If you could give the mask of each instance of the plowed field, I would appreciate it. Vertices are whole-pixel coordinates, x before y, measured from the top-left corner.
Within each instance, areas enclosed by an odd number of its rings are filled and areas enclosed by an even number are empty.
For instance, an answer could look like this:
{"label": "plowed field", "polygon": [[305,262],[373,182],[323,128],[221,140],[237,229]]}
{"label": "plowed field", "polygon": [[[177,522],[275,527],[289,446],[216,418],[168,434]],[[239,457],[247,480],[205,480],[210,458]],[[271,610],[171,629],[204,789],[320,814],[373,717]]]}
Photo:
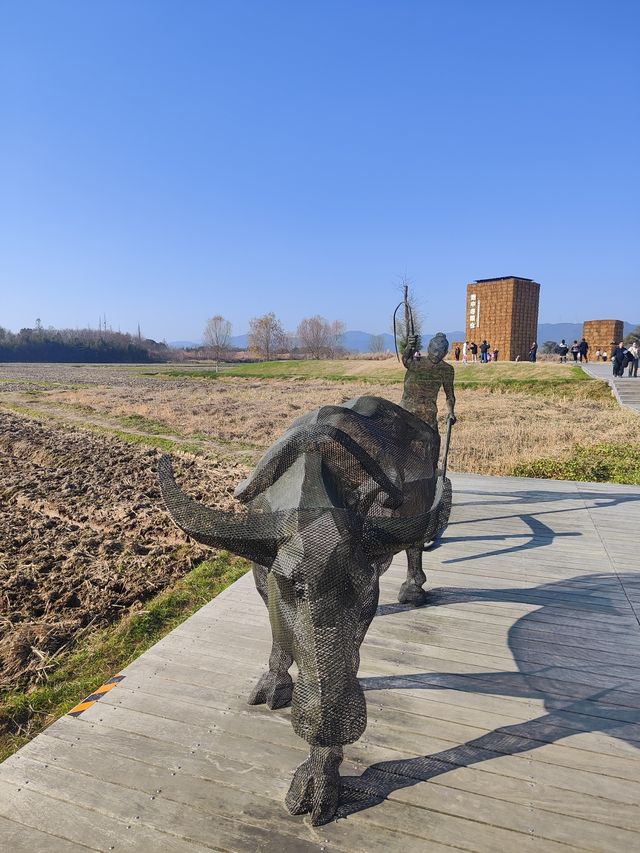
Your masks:
{"label": "plowed field", "polygon": [[[186,540],[163,511],[154,471],[160,454],[156,449],[130,445],[116,439],[0,411],[0,689],[44,673],[54,657],[85,629],[106,625],[157,592],[204,557],[205,549]],[[179,456],[174,460],[179,477],[191,494],[219,507],[229,504],[229,494],[242,473],[235,464],[207,462]]]}

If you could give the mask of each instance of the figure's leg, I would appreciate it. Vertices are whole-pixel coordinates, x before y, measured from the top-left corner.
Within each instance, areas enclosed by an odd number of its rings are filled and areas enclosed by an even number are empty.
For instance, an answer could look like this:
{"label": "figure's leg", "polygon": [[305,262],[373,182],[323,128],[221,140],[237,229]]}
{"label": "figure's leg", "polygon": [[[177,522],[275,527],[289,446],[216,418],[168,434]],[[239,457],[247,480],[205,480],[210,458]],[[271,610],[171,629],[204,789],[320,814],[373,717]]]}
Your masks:
{"label": "figure's leg", "polygon": [[422,567],[422,549],[418,547],[406,549],[407,560],[408,566],[407,577],[400,589],[398,596],[398,601],[403,604],[411,604],[415,606],[421,606],[425,604],[427,600],[427,595],[422,586],[426,581],[426,576]]}
{"label": "figure's leg", "polygon": [[[266,568],[257,564],[253,564],[253,573],[256,587],[269,611],[272,629],[272,648],[269,660],[269,669],[261,677],[249,696],[248,705],[266,704],[271,710],[287,706],[292,702],[293,681],[288,671],[294,661],[291,652],[291,645],[282,634],[281,625],[287,621],[274,617],[274,612],[286,609],[288,603],[283,600],[277,584],[269,582],[268,572]],[[270,595],[274,599],[270,608],[269,603]],[[292,619],[288,624],[293,624]]]}

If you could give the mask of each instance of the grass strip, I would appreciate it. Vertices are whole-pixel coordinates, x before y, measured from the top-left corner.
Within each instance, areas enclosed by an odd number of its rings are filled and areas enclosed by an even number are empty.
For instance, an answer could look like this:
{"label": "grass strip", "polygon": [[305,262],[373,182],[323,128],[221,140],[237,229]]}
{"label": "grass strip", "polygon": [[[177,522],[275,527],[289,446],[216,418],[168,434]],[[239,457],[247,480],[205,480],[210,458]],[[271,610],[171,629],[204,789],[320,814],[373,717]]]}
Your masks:
{"label": "grass strip", "polygon": [[151,599],[142,610],[126,616],[117,625],[96,631],[88,640],[72,651],[50,671],[46,682],[32,688],[0,693],[0,762],[6,758],[122,669],[245,573],[249,567],[248,562],[222,551],[215,559],[201,563],[171,587]]}
{"label": "grass strip", "polygon": [[607,482],[634,485],[640,485],[640,446],[632,444],[614,444],[602,443],[590,447],[578,446],[568,459],[543,458],[535,461],[516,465],[511,472],[513,476],[592,482]]}
{"label": "grass strip", "polygon": [[[36,420],[51,421],[62,427],[82,430],[101,435],[111,436],[131,444],[153,447],[168,453],[177,451],[189,453],[193,455],[206,455],[205,449],[194,443],[184,442],[145,433],[134,433],[121,429],[94,424],[85,421],[69,423],[55,413],[3,401],[0,405],[0,410],[5,409],[17,414]],[[126,415],[120,420],[126,420]],[[131,417],[136,419],[136,415]]]}

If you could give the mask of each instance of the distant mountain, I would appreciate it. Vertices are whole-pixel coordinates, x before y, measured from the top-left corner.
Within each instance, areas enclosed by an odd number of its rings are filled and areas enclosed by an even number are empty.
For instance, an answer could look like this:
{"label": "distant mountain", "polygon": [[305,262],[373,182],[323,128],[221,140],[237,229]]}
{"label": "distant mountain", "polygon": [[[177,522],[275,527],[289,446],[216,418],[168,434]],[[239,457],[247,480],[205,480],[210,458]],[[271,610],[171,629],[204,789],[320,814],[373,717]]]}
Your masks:
{"label": "distant mountain", "polygon": [[240,349],[246,349],[248,345],[248,334],[241,335],[230,337],[230,342],[231,346],[236,347]]}
{"label": "distant mountain", "polygon": [[195,348],[201,346],[201,343],[192,341],[172,341],[168,342],[168,346],[172,348],[180,349],[189,348]]}
{"label": "distant mountain", "polygon": [[[369,352],[371,338],[374,334],[356,330],[346,331],[343,337],[343,346],[348,350],[352,352]],[[384,350],[394,350],[393,336],[388,333],[381,333],[384,340]]]}

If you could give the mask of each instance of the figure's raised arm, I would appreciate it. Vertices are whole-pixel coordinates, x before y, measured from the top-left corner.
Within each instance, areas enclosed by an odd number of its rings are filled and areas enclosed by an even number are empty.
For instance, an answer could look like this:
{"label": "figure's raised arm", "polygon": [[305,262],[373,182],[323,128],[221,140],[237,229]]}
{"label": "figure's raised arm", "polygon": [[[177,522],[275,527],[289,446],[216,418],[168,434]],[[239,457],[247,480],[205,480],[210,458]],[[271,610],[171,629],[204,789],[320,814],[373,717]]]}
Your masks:
{"label": "figure's raised arm", "polygon": [[402,362],[407,369],[413,361],[414,355],[418,347],[418,339],[417,335],[409,335],[407,339],[407,343],[402,354]]}

